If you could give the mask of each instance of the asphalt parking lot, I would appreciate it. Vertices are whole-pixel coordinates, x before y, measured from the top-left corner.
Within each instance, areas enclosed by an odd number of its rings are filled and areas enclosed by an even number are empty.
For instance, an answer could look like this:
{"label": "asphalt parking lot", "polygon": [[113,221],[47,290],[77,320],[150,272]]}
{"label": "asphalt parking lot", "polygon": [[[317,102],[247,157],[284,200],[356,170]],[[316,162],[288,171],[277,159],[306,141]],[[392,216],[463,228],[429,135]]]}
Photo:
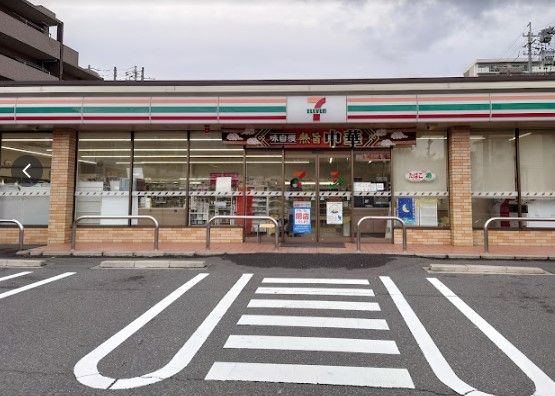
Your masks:
{"label": "asphalt parking lot", "polygon": [[[555,373],[555,277],[551,275],[430,274],[422,268],[443,261],[389,256],[252,254],[205,258],[206,269],[98,269],[101,259],[51,258],[43,268],[1,268],[0,275],[0,388],[4,394],[278,394],[291,395],[308,394],[328,395],[345,394],[471,394],[475,392],[509,395],[553,394]],[[539,267],[553,272],[553,262],[486,262],[490,265]]]}

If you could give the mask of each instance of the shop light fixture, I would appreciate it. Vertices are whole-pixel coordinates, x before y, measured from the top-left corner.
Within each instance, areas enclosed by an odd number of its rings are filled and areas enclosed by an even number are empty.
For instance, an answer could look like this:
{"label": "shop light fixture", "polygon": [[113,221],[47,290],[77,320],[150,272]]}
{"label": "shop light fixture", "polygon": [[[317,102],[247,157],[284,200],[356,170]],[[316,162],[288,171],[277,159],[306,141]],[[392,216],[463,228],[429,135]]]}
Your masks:
{"label": "shop light fixture", "polygon": [[108,137],[104,138],[80,138],[79,141],[88,142],[111,142],[115,141],[120,142],[130,142],[131,140],[131,138],[124,138],[126,139],[118,138],[113,138]]}
{"label": "shop light fixture", "polygon": [[447,138],[448,137],[442,136],[431,136],[427,137],[425,136],[421,136],[423,137],[418,137],[415,139],[420,140],[446,140]]}
{"label": "shop light fixture", "polygon": [[[532,134],[533,133],[529,132],[527,133],[526,133],[519,135],[519,139],[532,135]],[[509,139],[507,140],[509,141],[513,141],[517,138],[513,137]]]}
{"label": "shop light fixture", "polygon": [[52,140],[52,138],[3,138],[2,141],[5,142],[51,142]]}
{"label": "shop light fixture", "polygon": [[30,150],[26,150],[13,147],[5,146],[1,146],[2,149],[19,152],[37,155],[39,156],[52,157],[52,154],[48,154],[40,152]]}
{"label": "shop light fixture", "polygon": [[[158,164],[156,165],[165,164],[171,165],[176,164],[187,164],[187,161],[135,161],[134,164],[137,165],[151,165]],[[216,164],[243,164],[243,161],[191,161],[190,164],[205,164],[209,165]],[[247,161],[247,164],[281,164],[281,161]],[[309,161],[298,161],[294,162],[287,162],[285,163],[298,164],[309,164]],[[114,163],[117,165],[127,165],[130,163],[125,161],[121,162],[119,161]]]}

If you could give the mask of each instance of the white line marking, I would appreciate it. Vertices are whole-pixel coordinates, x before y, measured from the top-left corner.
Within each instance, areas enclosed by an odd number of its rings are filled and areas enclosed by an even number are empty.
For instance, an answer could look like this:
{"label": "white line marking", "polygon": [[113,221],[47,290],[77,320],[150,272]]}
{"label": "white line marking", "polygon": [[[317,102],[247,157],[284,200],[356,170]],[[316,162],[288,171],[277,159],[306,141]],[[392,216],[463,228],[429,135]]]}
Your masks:
{"label": "white line marking", "polygon": [[10,275],[0,278],[0,282],[3,281],[15,278],[26,275],[32,273],[32,271],[24,271],[14,274]]}
{"label": "white line marking", "polygon": [[276,308],[299,309],[317,309],[340,310],[365,311],[380,311],[379,304],[374,302],[361,302],[341,301],[319,300],[293,300],[271,299],[251,299],[248,305],[248,308]]}
{"label": "white line marking", "polygon": [[22,287],[10,290],[6,292],[0,294],[0,299],[2,299],[25,291],[59,280],[75,274],[75,272],[67,272],[56,276],[39,281]]}
{"label": "white line marking", "polygon": [[325,295],[348,296],[374,296],[374,293],[372,289],[332,288],[308,288],[280,287],[258,287],[255,293],[258,294],[277,294],[300,295]]}
{"label": "white line marking", "polygon": [[244,273],[235,284],[226,294],[181,348],[165,366],[153,372],[137,377],[132,378],[116,379],[103,376],[98,371],[97,366],[100,361],[128,338],[156,316],[174,301],[209,274],[204,273],[197,276],[173,292],[119,332],[81,359],[74,367],[75,376],[82,384],[99,389],[127,389],[140,387],[158,382],[177,374],[187,366],[240,293],[253,275]]}
{"label": "white line marking", "polygon": [[360,353],[389,354],[400,354],[395,342],[390,340],[378,340],[338,338],[303,337],[285,336],[233,335],[230,335],[223,348],[246,349],[279,350],[314,351],[337,352]]}
{"label": "white line marking", "polygon": [[477,327],[501,350],[534,382],[536,389],[534,395],[541,396],[555,395],[555,382],[549,377],[500,333],[438,279],[436,278],[427,278],[447,299]]}
{"label": "white line marking", "polygon": [[206,380],[233,381],[247,381],[270,382],[315,384],[393,388],[407,388],[414,389],[414,384],[407,369],[337,366],[255,363],[223,362],[215,362],[205,378]]}
{"label": "white line marking", "polygon": [[242,325],[272,326],[295,327],[310,327],[335,328],[379,330],[389,330],[386,320],[380,319],[347,318],[339,317],[327,317],[305,316],[264,315],[243,315],[240,319],[237,324]]}
{"label": "white line marking", "polygon": [[358,279],[320,278],[264,278],[261,283],[272,283],[295,284],[332,284],[355,285],[369,285],[369,281],[366,279]]}
{"label": "white line marking", "polygon": [[382,275],[380,278],[394,302],[422,351],[431,368],[439,380],[444,384],[459,394],[464,395],[490,395],[479,391],[467,384],[458,377],[444,357],[439,349],[400,291],[390,278]]}

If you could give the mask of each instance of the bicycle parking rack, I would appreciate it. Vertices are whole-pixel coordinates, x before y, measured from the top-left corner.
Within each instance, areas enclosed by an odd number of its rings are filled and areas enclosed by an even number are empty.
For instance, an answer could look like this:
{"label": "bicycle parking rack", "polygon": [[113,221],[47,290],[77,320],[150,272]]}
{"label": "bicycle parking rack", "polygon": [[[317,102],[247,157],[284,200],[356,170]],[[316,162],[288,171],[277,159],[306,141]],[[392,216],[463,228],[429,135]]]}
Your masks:
{"label": "bicycle parking rack", "polygon": [[542,217],[538,218],[528,217],[491,217],[485,222],[484,227],[484,252],[487,253],[489,252],[489,248],[488,229],[490,224],[496,221],[518,221],[519,224],[525,221],[553,222],[555,222],[555,218],[548,218]]}
{"label": "bicycle parking rack", "polygon": [[114,220],[125,219],[129,220],[132,219],[144,219],[152,221],[154,225],[154,250],[159,250],[159,223],[154,217],[146,215],[127,215],[115,216],[89,215],[81,216],[76,219],[75,220],[72,226],[71,243],[71,249],[75,250],[77,225],[80,221],[85,220],[92,219],[96,220],[109,219],[116,219]]}
{"label": "bicycle parking rack", "polygon": [[402,239],[403,251],[407,251],[407,235],[406,226],[404,221],[398,217],[394,216],[366,216],[361,218],[358,222],[356,231],[357,235],[357,251],[361,251],[361,239],[360,226],[364,221],[371,220],[391,220],[392,222],[397,221],[401,224],[402,230]]}
{"label": "bicycle parking rack", "polygon": [[24,245],[24,227],[20,221],[13,219],[0,219],[0,223],[6,223],[15,224],[19,229],[19,240],[18,238],[19,249],[22,250]]}
{"label": "bicycle parking rack", "polygon": [[276,227],[275,238],[275,247],[278,248],[279,246],[279,236],[280,232],[279,225],[278,221],[272,217],[268,216],[260,216],[238,215],[220,215],[212,217],[208,221],[206,227],[206,249],[208,250],[210,247],[211,224],[214,220],[223,219],[234,219],[257,220],[268,220],[272,222]]}

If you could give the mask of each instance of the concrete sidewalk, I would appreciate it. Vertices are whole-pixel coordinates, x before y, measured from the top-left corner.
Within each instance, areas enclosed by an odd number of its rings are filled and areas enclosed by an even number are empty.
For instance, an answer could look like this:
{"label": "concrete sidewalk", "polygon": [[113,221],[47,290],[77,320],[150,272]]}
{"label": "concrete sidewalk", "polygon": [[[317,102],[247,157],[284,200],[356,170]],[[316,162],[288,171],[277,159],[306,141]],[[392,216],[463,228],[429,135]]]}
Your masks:
{"label": "concrete sidewalk", "polygon": [[[75,250],[71,250],[70,244],[44,246],[22,251],[16,254],[24,256],[41,256],[116,257],[161,257],[206,256],[230,254],[283,253],[312,254],[350,254],[357,253],[356,244],[346,243],[342,247],[318,246],[280,246],[277,250],[271,242],[255,243],[229,243],[223,244],[213,243],[208,251],[203,243],[191,243],[183,244],[161,243],[159,250],[153,250],[152,244],[124,244],[120,243],[106,244],[78,243]],[[409,245],[407,251],[403,253],[402,246],[389,243],[364,243],[359,254],[388,255],[399,255],[438,258],[469,259],[504,259],[555,260],[555,246],[543,247],[526,247],[498,246],[490,247],[489,254],[483,253],[483,246],[463,247],[423,245]]]}

